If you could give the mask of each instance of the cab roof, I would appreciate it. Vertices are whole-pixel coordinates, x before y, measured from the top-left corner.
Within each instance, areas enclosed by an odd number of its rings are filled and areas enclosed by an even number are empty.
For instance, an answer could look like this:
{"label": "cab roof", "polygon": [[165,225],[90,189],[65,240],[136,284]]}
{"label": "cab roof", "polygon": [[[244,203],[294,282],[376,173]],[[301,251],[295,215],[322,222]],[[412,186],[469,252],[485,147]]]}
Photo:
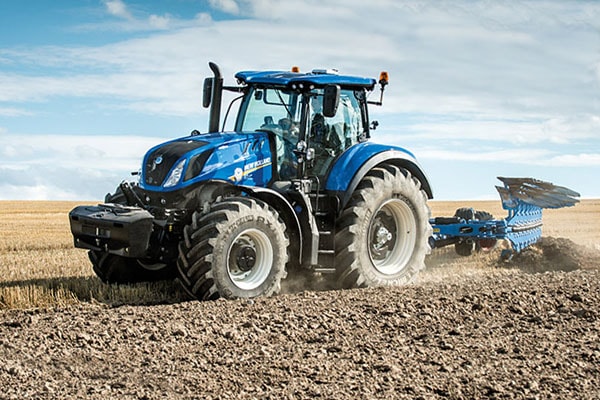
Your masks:
{"label": "cab roof", "polygon": [[295,86],[303,85],[308,86],[323,87],[330,84],[335,84],[344,88],[373,90],[376,80],[372,78],[368,78],[355,76],[339,75],[334,72],[322,70],[323,71],[317,70],[307,73],[284,71],[243,71],[239,72],[234,76],[240,81],[249,85],[284,86],[291,88]]}

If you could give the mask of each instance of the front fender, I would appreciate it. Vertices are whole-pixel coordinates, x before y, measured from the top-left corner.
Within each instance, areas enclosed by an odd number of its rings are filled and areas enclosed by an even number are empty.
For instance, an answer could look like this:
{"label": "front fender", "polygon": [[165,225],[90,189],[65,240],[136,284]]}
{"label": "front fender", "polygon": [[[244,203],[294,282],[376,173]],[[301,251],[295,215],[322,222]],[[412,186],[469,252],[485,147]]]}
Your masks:
{"label": "front fender", "polygon": [[295,258],[301,262],[302,258],[303,244],[303,232],[307,229],[303,229],[300,221],[293,207],[287,199],[280,193],[269,188],[246,186],[241,185],[237,187],[252,196],[268,204],[277,211],[279,215],[284,222],[287,228],[287,232],[290,239],[290,242]]}

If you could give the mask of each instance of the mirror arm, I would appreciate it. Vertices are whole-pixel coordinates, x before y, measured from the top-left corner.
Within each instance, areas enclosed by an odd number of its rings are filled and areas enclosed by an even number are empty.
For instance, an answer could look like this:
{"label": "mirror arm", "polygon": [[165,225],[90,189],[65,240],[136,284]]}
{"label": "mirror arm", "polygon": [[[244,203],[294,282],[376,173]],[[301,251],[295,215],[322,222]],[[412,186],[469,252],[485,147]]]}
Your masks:
{"label": "mirror arm", "polygon": [[227,90],[226,91],[239,93],[244,92],[244,90],[247,88],[244,86],[223,86],[223,90]]}
{"label": "mirror arm", "polygon": [[380,93],[380,97],[379,101],[367,101],[367,104],[382,106],[383,102],[383,96],[385,88],[385,85],[382,85],[381,88]]}
{"label": "mirror arm", "polygon": [[367,104],[377,105],[378,106],[382,106],[383,102],[383,96],[385,89],[386,86],[389,82],[387,78],[387,74],[386,72],[384,77],[383,74],[384,74],[382,71],[382,76],[379,81],[380,87],[380,97],[379,101],[367,101]]}

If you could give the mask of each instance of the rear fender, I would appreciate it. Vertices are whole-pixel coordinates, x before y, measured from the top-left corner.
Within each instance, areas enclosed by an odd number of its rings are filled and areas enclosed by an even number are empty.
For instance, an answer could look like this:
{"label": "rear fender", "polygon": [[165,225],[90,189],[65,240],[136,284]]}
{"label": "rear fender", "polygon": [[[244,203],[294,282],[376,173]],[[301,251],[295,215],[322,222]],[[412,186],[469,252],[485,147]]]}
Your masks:
{"label": "rear fender", "polygon": [[331,169],[327,180],[326,189],[337,193],[340,200],[340,209],[344,208],[358,185],[370,170],[382,164],[390,164],[406,170],[410,172],[412,176],[419,180],[421,187],[426,193],[429,199],[433,198],[432,189],[426,176],[416,159],[411,153],[406,150],[399,147],[394,147],[368,143],[363,143],[354,146],[339,158]]}

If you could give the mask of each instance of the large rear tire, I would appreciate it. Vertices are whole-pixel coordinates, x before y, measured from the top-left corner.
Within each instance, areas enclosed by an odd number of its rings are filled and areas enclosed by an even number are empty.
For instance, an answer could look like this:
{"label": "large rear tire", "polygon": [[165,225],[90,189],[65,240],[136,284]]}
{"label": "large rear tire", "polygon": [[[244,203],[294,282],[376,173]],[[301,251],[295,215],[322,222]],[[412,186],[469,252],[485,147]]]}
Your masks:
{"label": "large rear tire", "polygon": [[286,275],[285,267],[288,260],[288,239],[285,233],[285,225],[278,217],[276,212],[265,203],[259,200],[246,197],[231,197],[212,205],[210,212],[203,214],[197,212],[192,215],[192,223],[184,228],[184,240],[180,242],[178,265],[179,280],[186,291],[192,296],[200,300],[211,300],[220,297],[229,298],[248,298],[274,295],[280,291],[281,281]]}
{"label": "large rear tire", "polygon": [[411,282],[425,266],[425,257],[430,251],[428,240],[432,233],[429,218],[430,213],[425,192],[420,188],[420,182],[411,176],[409,172],[390,165],[372,169],[358,186],[340,217],[335,238],[336,253],[336,267],[339,285],[343,288],[399,285]]}

